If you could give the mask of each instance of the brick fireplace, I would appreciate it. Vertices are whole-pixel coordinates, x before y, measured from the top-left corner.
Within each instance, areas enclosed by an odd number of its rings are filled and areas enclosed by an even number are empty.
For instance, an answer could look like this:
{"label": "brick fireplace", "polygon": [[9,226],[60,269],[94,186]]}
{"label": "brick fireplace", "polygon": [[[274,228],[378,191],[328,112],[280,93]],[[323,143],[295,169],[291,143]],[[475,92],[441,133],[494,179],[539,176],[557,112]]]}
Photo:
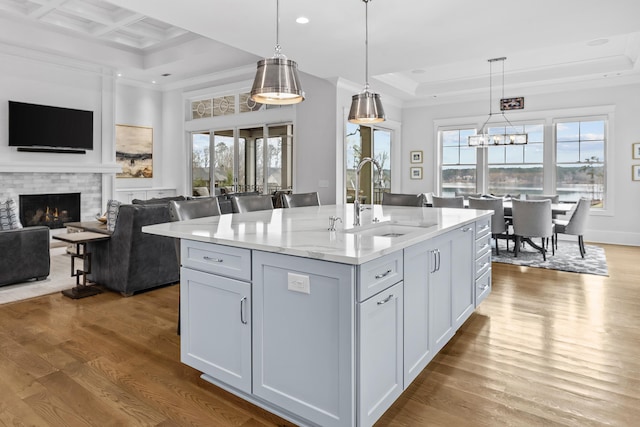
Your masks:
{"label": "brick fireplace", "polygon": [[47,226],[52,229],[63,228],[65,223],[70,222],[78,222],[81,218],[81,197],[80,193],[48,193],[46,194],[28,194],[19,196],[19,207],[20,221],[23,226]]}

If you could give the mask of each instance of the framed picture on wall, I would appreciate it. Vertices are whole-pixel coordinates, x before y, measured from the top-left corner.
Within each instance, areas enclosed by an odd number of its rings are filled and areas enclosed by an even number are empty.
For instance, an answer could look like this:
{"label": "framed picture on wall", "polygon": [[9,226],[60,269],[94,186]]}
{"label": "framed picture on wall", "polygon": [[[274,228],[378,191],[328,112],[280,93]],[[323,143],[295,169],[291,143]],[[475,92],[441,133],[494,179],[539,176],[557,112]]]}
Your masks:
{"label": "framed picture on wall", "polygon": [[632,158],[635,159],[640,159],[640,142],[636,143],[633,143],[632,145],[633,151]]}
{"label": "framed picture on wall", "polygon": [[424,153],[420,150],[416,151],[412,151],[410,152],[411,158],[411,163],[422,163],[423,159],[422,154]]}
{"label": "framed picture on wall", "polygon": [[116,163],[122,167],[122,171],[116,174],[117,178],[153,178],[153,129],[149,127],[116,124]]}
{"label": "framed picture on wall", "polygon": [[413,179],[422,179],[422,167],[411,167],[410,170],[410,178]]}
{"label": "framed picture on wall", "polygon": [[640,181],[640,165],[633,165],[632,168],[632,180],[636,181]]}

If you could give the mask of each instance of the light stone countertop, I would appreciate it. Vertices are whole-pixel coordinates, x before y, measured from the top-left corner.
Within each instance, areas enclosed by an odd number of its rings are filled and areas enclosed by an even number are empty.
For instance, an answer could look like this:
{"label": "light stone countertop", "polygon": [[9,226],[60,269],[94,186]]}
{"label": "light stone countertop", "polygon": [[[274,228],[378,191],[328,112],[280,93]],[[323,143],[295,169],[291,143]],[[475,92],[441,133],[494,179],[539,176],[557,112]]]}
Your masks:
{"label": "light stone countertop", "polygon": [[[481,218],[490,216],[493,212],[468,209],[404,207],[398,206],[366,205],[366,209],[361,213],[361,226],[353,227],[353,204],[331,205],[259,211],[242,214],[230,214],[145,226],[141,230],[151,234],[285,254],[348,264],[359,265],[384,255],[429,239],[461,226],[472,223]],[[336,222],[336,231],[328,231],[330,215],[340,217],[342,222]],[[395,237],[382,236],[390,233],[399,235]]]}

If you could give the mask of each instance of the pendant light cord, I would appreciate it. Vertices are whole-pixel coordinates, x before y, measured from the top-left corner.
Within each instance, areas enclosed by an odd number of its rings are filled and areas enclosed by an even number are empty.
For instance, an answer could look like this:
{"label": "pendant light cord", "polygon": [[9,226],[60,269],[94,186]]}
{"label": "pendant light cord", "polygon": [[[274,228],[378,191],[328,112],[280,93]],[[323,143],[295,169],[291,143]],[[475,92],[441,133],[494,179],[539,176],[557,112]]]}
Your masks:
{"label": "pendant light cord", "polygon": [[363,0],[365,3],[365,91],[369,91],[369,87],[368,74],[369,76],[368,63],[369,59],[368,48],[368,4],[369,0]]}
{"label": "pendant light cord", "polygon": [[279,43],[279,0],[276,0],[276,40],[275,53],[275,57],[278,57],[282,56],[281,51],[281,47]]}

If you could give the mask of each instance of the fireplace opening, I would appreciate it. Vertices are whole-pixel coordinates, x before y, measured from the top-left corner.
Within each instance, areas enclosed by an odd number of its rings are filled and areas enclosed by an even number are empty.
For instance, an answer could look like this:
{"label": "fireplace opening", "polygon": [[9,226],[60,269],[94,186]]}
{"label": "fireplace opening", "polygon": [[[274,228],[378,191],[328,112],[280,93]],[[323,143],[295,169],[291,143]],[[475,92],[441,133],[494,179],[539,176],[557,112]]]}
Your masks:
{"label": "fireplace opening", "polygon": [[70,222],[80,222],[80,193],[64,193],[62,194],[45,194],[23,195],[19,195],[19,204],[20,220],[23,226],[47,226],[52,229],[63,228],[65,223]]}

